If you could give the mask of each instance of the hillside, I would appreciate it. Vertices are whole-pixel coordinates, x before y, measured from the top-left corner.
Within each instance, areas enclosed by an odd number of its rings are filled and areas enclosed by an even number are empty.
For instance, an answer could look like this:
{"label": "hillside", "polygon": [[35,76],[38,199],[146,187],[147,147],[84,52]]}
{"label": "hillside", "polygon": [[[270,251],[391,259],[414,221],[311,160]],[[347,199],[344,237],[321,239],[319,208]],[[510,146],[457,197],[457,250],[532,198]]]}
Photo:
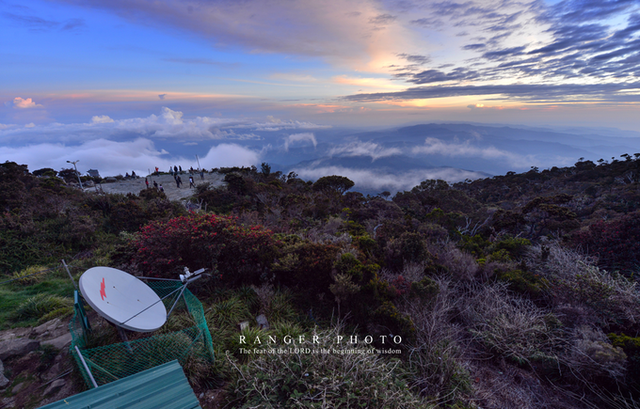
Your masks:
{"label": "hillside", "polygon": [[[50,170],[29,171],[27,166],[8,162],[0,165],[0,308],[0,329],[36,326],[57,317],[69,319],[72,285],[58,265],[65,258],[76,278],[89,267],[106,264],[134,274],[173,278],[187,265],[192,271],[206,266],[211,276],[195,291],[206,310],[217,359],[213,366],[190,366],[187,374],[204,407],[314,407],[317,403],[329,407],[556,408],[635,408],[640,402],[640,296],[637,274],[640,258],[640,154],[622,155],[619,160],[594,162],[581,160],[572,166],[516,173],[451,184],[441,180],[427,180],[407,191],[367,195],[354,191],[352,180],[331,174],[309,183],[293,173],[272,172],[271,166],[212,169],[193,191],[191,210],[152,188],[133,194],[114,194],[70,188]],[[241,353],[239,335],[253,341],[247,348],[264,352],[270,346],[254,341],[260,337],[306,336],[306,347],[314,334],[330,342],[321,346],[334,349],[337,336],[357,336],[360,341],[350,347],[382,352],[312,354],[301,351],[291,354]],[[18,371],[17,357],[4,362],[11,383],[2,394],[7,399],[18,396],[14,386],[30,377]],[[271,328],[260,329],[255,317],[264,314]],[[53,309],[45,295],[54,296],[62,304]],[[251,324],[240,333],[236,325],[244,320]],[[76,391],[84,387],[76,375]]]}

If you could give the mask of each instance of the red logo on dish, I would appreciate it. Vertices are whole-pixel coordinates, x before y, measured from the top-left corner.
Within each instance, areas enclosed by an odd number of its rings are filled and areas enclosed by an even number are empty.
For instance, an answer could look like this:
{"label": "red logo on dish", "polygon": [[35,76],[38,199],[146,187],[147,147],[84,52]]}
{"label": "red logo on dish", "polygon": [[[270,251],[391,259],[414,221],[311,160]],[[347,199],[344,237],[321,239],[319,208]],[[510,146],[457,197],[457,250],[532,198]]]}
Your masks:
{"label": "red logo on dish", "polygon": [[101,298],[103,301],[106,296],[105,287],[105,280],[103,276],[103,278],[100,287],[100,292]]}

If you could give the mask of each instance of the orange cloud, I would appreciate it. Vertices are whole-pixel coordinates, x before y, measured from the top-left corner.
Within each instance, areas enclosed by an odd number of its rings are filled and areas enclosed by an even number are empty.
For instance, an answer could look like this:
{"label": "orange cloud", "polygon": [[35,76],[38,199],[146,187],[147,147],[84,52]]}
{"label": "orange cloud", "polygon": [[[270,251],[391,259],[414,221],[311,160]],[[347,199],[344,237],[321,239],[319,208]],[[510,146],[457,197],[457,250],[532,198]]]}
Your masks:
{"label": "orange cloud", "polygon": [[30,98],[24,99],[19,97],[15,97],[13,101],[13,107],[19,109],[24,109],[42,107],[42,105],[38,104],[37,104]]}

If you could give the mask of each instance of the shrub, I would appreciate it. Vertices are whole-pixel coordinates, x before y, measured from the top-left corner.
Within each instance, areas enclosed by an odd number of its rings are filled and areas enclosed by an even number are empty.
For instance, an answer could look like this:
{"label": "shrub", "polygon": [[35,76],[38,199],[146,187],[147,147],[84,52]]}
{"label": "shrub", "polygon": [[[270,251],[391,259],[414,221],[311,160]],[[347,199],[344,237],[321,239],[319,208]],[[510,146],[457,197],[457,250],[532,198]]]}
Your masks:
{"label": "shrub", "polygon": [[423,402],[409,390],[401,361],[397,360],[387,361],[375,354],[345,353],[308,353],[304,350],[338,349],[334,341],[340,333],[338,328],[313,333],[319,337],[320,343],[315,344],[308,340],[295,346],[299,352],[260,354],[246,365],[240,366],[228,356],[229,363],[235,368],[236,379],[229,387],[229,405],[240,408],[261,407],[284,407],[311,408],[320,407],[343,408],[365,407],[370,408],[412,408],[422,406]]}
{"label": "shrub", "polygon": [[294,235],[290,235],[283,238],[283,245],[279,255],[272,267],[276,283],[286,286],[299,288],[306,295],[312,294],[316,295],[329,292],[329,287],[333,282],[331,274],[335,260],[340,249],[332,244],[313,243]]}
{"label": "shrub", "polygon": [[552,296],[550,300],[556,305],[566,304],[576,306],[583,306],[589,309],[592,321],[606,327],[612,326],[626,328],[637,324],[640,320],[640,293],[637,283],[617,274],[601,270],[590,264],[591,260],[574,251],[563,248],[553,243],[547,246],[537,245],[531,247],[528,257],[529,263],[538,274],[549,283],[549,290]]}
{"label": "shrub", "polygon": [[439,287],[437,282],[432,279],[428,277],[424,277],[422,280],[413,282],[411,284],[410,290],[412,295],[414,295],[419,298],[423,301],[427,301],[431,300],[435,298],[439,292]]}
{"label": "shrub", "polygon": [[539,297],[547,286],[547,282],[538,275],[527,271],[523,271],[519,269],[500,272],[499,271],[496,278],[509,284],[509,287],[512,291],[532,297]]}
{"label": "shrub", "polygon": [[622,380],[625,374],[625,361],[627,357],[620,347],[613,346],[608,338],[599,328],[595,327],[582,326],[577,328],[573,332],[570,347],[567,354],[563,358],[563,363],[570,367],[573,373],[586,381],[601,377],[606,377],[616,380]]}
{"label": "shrub", "polygon": [[579,231],[573,235],[573,242],[583,248],[589,253],[598,257],[598,265],[607,269],[619,269],[629,272],[635,271],[640,264],[640,212],[635,212],[611,221],[598,221],[590,225],[588,229]]}
{"label": "shrub", "polygon": [[428,287],[438,289],[436,293],[428,293],[431,298],[428,304],[416,302],[405,304],[406,312],[410,315],[416,330],[415,341],[409,344],[407,348],[407,364],[413,375],[412,385],[423,395],[427,397],[430,401],[441,405],[452,404],[462,395],[471,391],[469,375],[462,365],[462,349],[459,342],[463,339],[461,328],[452,322],[457,315],[463,301],[449,282],[443,279],[431,280]]}
{"label": "shrub", "polygon": [[505,284],[496,284],[470,290],[467,307],[464,311],[463,316],[470,328],[470,333],[490,350],[495,352],[519,364],[526,364],[531,365],[532,361],[547,362],[557,362],[556,350],[562,342],[562,334],[559,330],[559,322],[553,314],[539,308],[529,300],[509,294]]}
{"label": "shrub", "polygon": [[192,214],[165,221],[153,222],[142,228],[132,243],[136,251],[134,260],[142,271],[153,276],[170,276],[178,272],[185,266],[193,271],[205,267],[209,268],[218,279],[230,284],[258,282],[275,256],[276,243],[270,231],[264,229],[260,226],[245,227],[238,224],[235,218],[210,214],[202,215]]}
{"label": "shrub", "polygon": [[399,311],[393,303],[386,301],[373,312],[373,319],[376,324],[385,328],[393,334],[399,334],[406,340],[412,340],[415,336],[416,330],[410,316]]}
{"label": "shrub", "polygon": [[480,267],[476,259],[473,255],[462,251],[453,245],[452,243],[448,243],[438,247],[439,248],[432,247],[432,251],[434,251],[437,256],[438,261],[449,273],[455,280],[466,281],[473,280],[480,271]]}
{"label": "shrub", "polygon": [[13,274],[11,278],[15,280],[13,283],[26,286],[34,284],[41,281],[45,272],[46,272],[47,268],[43,266],[35,265],[37,266],[31,266]]}
{"label": "shrub", "polygon": [[421,263],[427,261],[430,257],[423,239],[421,235],[417,233],[405,232],[399,238],[390,240],[387,244],[385,251],[385,261],[387,266],[393,269],[401,269],[405,263]]}
{"label": "shrub", "polygon": [[627,371],[628,381],[632,388],[635,388],[636,396],[640,390],[640,337],[633,337],[623,334],[616,334],[612,333],[607,335],[613,346],[613,347],[620,348],[625,352],[628,358],[626,367]]}

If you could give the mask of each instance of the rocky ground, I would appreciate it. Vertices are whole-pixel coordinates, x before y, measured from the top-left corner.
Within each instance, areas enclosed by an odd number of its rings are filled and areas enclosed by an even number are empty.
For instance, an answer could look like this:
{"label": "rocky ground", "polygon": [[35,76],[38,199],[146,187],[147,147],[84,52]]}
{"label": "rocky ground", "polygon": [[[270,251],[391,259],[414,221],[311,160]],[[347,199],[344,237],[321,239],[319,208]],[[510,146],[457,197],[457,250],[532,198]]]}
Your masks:
{"label": "rocky ground", "polygon": [[[163,186],[166,195],[169,200],[184,200],[196,193],[194,188],[189,188],[189,173],[184,173],[180,176],[183,182],[180,188],[177,188],[174,177],[169,174],[161,174],[157,176],[147,176],[151,188],[154,181]],[[102,191],[106,193],[118,193],[123,194],[132,193],[137,195],[141,190],[146,188],[145,180],[144,176],[134,179],[117,180],[114,178],[105,178],[105,182],[89,187],[85,187],[84,191]],[[224,176],[217,173],[204,173],[203,178],[197,173],[193,176],[195,184],[208,183],[214,186],[222,185]]]}
{"label": "rocky ground", "polygon": [[80,391],[81,383],[72,380],[74,365],[68,351],[71,340],[67,319],[57,318],[34,328],[20,328],[0,331],[0,408],[33,408],[57,401]]}

